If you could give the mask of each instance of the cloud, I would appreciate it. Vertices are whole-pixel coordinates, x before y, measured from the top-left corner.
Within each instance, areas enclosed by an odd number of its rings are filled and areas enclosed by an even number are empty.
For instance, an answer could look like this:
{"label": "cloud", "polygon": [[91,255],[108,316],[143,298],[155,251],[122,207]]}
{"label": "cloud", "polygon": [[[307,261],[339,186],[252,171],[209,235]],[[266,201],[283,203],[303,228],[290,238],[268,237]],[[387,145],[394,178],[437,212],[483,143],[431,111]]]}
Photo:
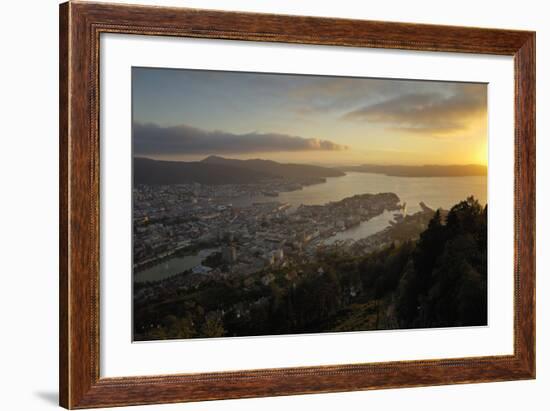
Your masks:
{"label": "cloud", "polygon": [[243,134],[235,134],[223,131],[208,131],[186,125],[182,125],[171,127],[162,127],[154,123],[144,124],[135,122],[133,126],[134,152],[139,155],[150,155],[169,154],[173,155],[188,154],[228,154],[270,152],[317,151],[335,151],[346,150],[347,147],[330,141],[313,138],[306,138],[274,133],[263,133],[255,132]]}
{"label": "cloud", "polygon": [[371,123],[380,123],[395,129],[415,133],[446,134],[467,129],[473,120],[486,115],[487,104],[486,95],[486,87],[479,85],[460,85],[455,88],[453,93],[431,92],[411,93],[391,98],[381,102],[364,106],[344,114],[342,118],[348,120],[367,121]]}
{"label": "cloud", "polygon": [[328,77],[312,78],[306,83],[300,85],[289,90],[288,97],[296,104],[295,111],[301,115],[312,115],[330,113],[341,113],[349,110],[366,99],[371,99],[383,95],[394,95],[399,93],[398,86],[391,81],[376,79],[345,77],[336,78]]}

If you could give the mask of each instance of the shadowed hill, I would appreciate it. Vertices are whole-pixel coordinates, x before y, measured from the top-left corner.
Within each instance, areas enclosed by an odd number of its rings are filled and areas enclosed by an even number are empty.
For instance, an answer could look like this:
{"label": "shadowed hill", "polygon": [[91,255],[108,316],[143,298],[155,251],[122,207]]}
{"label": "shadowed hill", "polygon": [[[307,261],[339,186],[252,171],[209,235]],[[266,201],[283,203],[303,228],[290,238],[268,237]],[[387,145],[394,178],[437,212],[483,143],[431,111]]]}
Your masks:
{"label": "shadowed hill", "polygon": [[169,184],[198,183],[210,185],[229,184],[241,184],[254,183],[263,179],[272,178],[270,175],[261,173],[252,173],[245,169],[223,165],[194,162],[160,161],[144,158],[134,158],[134,184],[162,185]]}
{"label": "shadowed hill", "polygon": [[318,166],[299,164],[284,164],[273,161],[260,159],[253,159],[245,160],[229,159],[217,156],[210,156],[201,161],[201,163],[210,164],[226,165],[245,169],[256,172],[266,173],[275,176],[285,178],[301,178],[324,177],[336,177],[345,175],[345,173],[339,170]]}
{"label": "shadowed hill", "polygon": [[341,171],[322,167],[296,164],[283,164],[266,160],[236,160],[213,156],[198,162],[163,161],[138,157],[134,158],[134,183],[154,185],[190,183],[195,182],[208,185],[233,184],[248,184],[270,179],[277,179],[300,180],[311,178],[336,177],[346,175]]}

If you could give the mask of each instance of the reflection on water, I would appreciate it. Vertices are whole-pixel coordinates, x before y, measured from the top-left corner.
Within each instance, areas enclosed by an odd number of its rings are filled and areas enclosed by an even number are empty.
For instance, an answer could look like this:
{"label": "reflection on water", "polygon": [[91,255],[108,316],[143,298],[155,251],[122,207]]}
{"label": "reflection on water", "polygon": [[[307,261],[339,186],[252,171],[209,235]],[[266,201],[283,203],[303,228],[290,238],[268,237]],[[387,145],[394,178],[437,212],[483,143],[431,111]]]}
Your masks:
{"label": "reflection on water", "polygon": [[394,215],[398,211],[385,211],[380,215],[366,221],[361,222],[358,226],[352,227],[344,231],[336,233],[335,235],[325,240],[323,244],[330,245],[338,241],[343,241],[351,239],[356,240],[367,237],[380,231],[381,231],[389,225],[389,221],[394,219]]}
{"label": "reflection on water", "polygon": [[326,183],[309,186],[297,191],[282,193],[277,197],[257,197],[248,199],[248,203],[264,201],[272,201],[287,202],[296,207],[302,204],[324,204],[331,201],[338,201],[357,194],[372,193],[392,192],[398,195],[402,203],[406,202],[408,214],[420,211],[419,203],[423,202],[429,207],[434,209],[441,208],[448,209],[460,201],[473,194],[483,205],[487,202],[487,178],[483,176],[453,177],[401,177],[387,176],[379,174],[350,172],[346,176],[328,178]]}
{"label": "reflection on water", "polygon": [[159,264],[150,267],[136,273],[134,279],[136,282],[155,281],[161,280],[193,268],[201,264],[203,260],[211,254],[219,249],[205,249],[196,254],[183,256],[176,256],[165,260]]}

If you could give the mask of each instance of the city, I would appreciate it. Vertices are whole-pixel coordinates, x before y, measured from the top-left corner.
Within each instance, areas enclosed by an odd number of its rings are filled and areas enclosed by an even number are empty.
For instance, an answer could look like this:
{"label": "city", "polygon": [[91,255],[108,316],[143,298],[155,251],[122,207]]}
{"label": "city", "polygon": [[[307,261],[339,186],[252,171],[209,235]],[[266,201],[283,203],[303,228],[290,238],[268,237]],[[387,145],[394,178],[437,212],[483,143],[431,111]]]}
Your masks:
{"label": "city", "polygon": [[[252,185],[206,186],[197,183],[166,186],[139,186],[134,189],[134,271],[157,263],[171,256],[195,253],[208,249],[219,248],[226,271],[202,265],[194,268],[195,272],[206,273],[212,271],[215,275],[238,274],[249,274],[269,265],[286,263],[291,260],[304,260],[314,255],[317,248],[323,246],[323,241],[338,232],[359,224],[387,210],[400,211],[399,198],[393,193],[359,195],[323,205],[302,205],[293,211],[289,204],[275,201],[255,202],[236,207],[232,202],[262,191],[259,184]],[[272,184],[265,184],[271,194],[276,192]]]}
{"label": "city", "polygon": [[[389,246],[393,247],[418,238],[436,212],[422,203],[420,212],[409,215],[395,193],[362,194],[321,205],[301,205],[297,207],[271,199],[280,192],[271,184],[208,186],[194,183],[158,186],[138,185],[134,190],[134,307],[136,314],[135,339],[176,338],[198,336],[222,336],[227,332],[221,324],[228,324],[228,318],[235,317],[240,322],[251,322],[253,311],[266,309],[273,302],[272,289],[282,282],[283,287],[295,287],[313,276],[320,276],[331,269],[331,263],[323,263],[327,256],[336,254],[345,255],[347,259],[358,259]],[[390,211],[393,215],[386,228],[360,240],[328,241],[337,233],[344,232],[385,212]],[[181,322],[176,327],[179,331],[171,336],[164,334],[167,320],[180,311],[186,315],[200,307],[195,323],[204,319],[203,329],[209,323],[218,324],[212,329],[181,333]],[[188,268],[159,279],[139,280],[140,272],[174,258],[188,258],[189,254],[194,257]],[[351,283],[344,291],[343,302],[359,296],[361,287]],[[255,202],[257,194],[266,191],[268,186],[272,195],[268,197],[264,195],[264,202]],[[185,301],[184,308],[175,308],[170,301]],[[222,287],[218,298],[212,298],[211,291]],[[159,315],[159,307],[169,307],[166,315]],[[190,318],[184,329],[190,329],[194,323]],[[239,292],[240,298],[231,298],[231,292]],[[439,209],[443,219],[447,212]]]}

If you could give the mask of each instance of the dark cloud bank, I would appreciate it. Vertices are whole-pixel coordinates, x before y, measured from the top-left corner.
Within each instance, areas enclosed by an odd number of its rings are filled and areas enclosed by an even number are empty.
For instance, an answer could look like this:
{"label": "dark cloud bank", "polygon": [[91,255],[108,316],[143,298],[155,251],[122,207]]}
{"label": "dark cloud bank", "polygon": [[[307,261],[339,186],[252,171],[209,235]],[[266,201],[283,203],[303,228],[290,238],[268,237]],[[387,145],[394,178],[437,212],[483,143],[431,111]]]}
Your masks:
{"label": "dark cloud bank", "polygon": [[238,153],[295,151],[337,151],[346,149],[348,147],[324,140],[272,133],[261,133],[255,132],[244,134],[235,134],[223,131],[207,131],[185,125],[170,127],[162,127],[156,124],[149,124],[133,123],[134,153],[140,155],[169,154],[208,154],[217,153],[221,154]]}

